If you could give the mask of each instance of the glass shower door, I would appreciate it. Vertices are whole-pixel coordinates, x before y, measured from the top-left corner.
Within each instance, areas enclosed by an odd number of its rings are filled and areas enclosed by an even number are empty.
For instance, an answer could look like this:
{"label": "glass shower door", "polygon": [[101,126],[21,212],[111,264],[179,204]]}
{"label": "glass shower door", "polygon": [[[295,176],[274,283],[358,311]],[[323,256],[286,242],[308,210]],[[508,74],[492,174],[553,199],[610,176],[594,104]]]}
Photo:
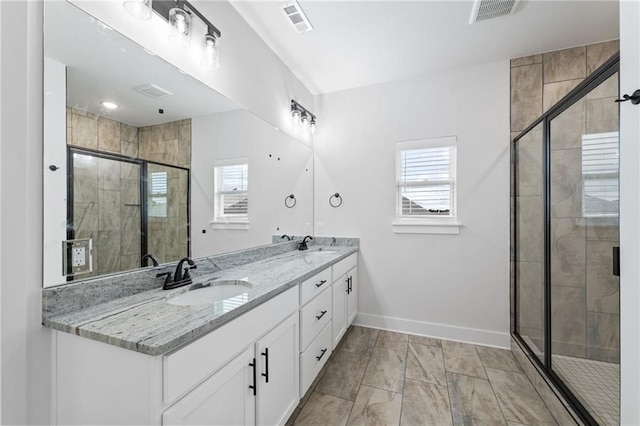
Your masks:
{"label": "glass shower door", "polygon": [[551,291],[551,369],[600,424],[619,424],[619,278],[613,275],[613,248],[619,246],[619,167],[618,104],[614,103],[618,93],[618,73],[615,73],[576,102],[549,121],[550,143],[550,245],[549,250]]}

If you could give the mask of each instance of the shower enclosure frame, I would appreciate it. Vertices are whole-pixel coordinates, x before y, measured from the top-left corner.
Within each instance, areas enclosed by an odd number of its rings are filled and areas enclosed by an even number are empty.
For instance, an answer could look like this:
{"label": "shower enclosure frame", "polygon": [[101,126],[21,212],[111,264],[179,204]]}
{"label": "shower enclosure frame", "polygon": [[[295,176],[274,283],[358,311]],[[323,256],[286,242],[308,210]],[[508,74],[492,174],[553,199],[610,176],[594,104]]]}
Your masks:
{"label": "shower enclosure frame", "polygon": [[543,331],[543,344],[544,360],[540,358],[520,335],[518,331],[518,275],[513,272],[513,314],[512,335],[517,341],[528,353],[530,358],[535,361],[539,368],[561,393],[582,421],[589,425],[599,425],[595,419],[564,382],[560,376],[552,369],[552,344],[551,247],[551,135],[550,122],[581,99],[598,86],[619,71],[619,63],[620,57],[619,53],[608,60],[581,83],[513,139],[511,153],[512,174],[513,182],[512,190],[513,204],[512,226],[513,268],[518,264],[517,229],[517,208],[518,186],[515,181],[518,169],[516,153],[518,141],[542,123],[543,129],[542,151],[543,207],[543,263]]}
{"label": "shower enclosure frame", "polygon": [[[148,189],[147,168],[149,164],[173,168],[187,172],[187,205],[187,223],[186,227],[187,239],[187,257],[191,257],[191,180],[190,169],[185,167],[153,161],[137,158],[133,158],[107,152],[94,150],[82,147],[69,146],[67,149],[67,163],[68,167],[67,180],[67,223],[74,223],[74,184],[73,153],[88,155],[109,160],[138,165],[140,168],[140,180],[139,184],[140,202],[140,247],[141,251],[140,260],[140,267],[144,267],[141,259],[143,255],[147,253],[148,239],[148,209],[147,205]],[[67,227],[67,239],[71,240],[75,238],[75,229],[72,227]],[[74,276],[68,276],[66,281],[74,281]]]}

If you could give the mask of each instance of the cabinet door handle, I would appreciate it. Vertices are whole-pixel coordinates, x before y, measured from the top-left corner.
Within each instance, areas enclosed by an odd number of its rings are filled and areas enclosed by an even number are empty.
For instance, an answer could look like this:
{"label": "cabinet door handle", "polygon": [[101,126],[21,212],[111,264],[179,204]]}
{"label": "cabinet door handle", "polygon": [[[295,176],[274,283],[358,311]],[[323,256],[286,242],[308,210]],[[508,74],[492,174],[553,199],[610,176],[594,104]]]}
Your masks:
{"label": "cabinet door handle", "polygon": [[346,280],[347,286],[346,293],[349,294],[350,294],[352,290],[351,287],[351,276],[349,276]]}
{"label": "cabinet door handle", "polygon": [[328,281],[326,280],[321,280],[320,282],[315,284],[315,286],[319,288],[320,287]]}
{"label": "cabinet door handle", "polygon": [[265,377],[265,382],[268,383],[269,381],[269,353],[268,348],[265,348],[265,351],[260,354],[265,357],[265,373],[261,373],[262,376]]}
{"label": "cabinet door handle", "polygon": [[256,384],[256,361],[254,357],[253,360],[251,363],[249,363],[250,368],[251,366],[253,371],[252,373],[253,379],[253,384],[248,387],[253,390],[253,395],[256,396],[257,387]]}
{"label": "cabinet door handle", "polygon": [[315,357],[318,359],[316,360],[320,361],[326,352],[327,350],[327,348],[326,348],[322,350],[320,355]]}
{"label": "cabinet door handle", "polygon": [[349,276],[349,294],[353,291],[352,288],[352,276]]}
{"label": "cabinet door handle", "polygon": [[321,311],[320,315],[318,315],[316,316],[317,320],[320,320],[327,312],[327,310],[322,310],[324,311]]}

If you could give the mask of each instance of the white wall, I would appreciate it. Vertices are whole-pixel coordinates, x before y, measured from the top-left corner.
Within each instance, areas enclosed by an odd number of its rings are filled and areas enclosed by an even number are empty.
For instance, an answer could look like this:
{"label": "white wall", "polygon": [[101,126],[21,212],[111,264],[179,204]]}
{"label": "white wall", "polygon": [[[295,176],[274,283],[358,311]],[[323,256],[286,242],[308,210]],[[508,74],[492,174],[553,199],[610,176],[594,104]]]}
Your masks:
{"label": "white wall", "polygon": [[69,0],[131,39],[169,62],[186,71],[193,76],[290,135],[310,143],[311,139],[308,134],[294,127],[290,115],[290,99],[296,99],[304,105],[311,105],[313,96],[227,1],[211,1],[195,0],[190,2],[222,32],[221,42],[220,68],[216,70],[203,70],[193,41],[191,49],[180,49],[170,45],[167,39],[168,24],[155,14],[150,21],[141,21],[130,16],[124,9],[120,1]]}
{"label": "white wall", "polygon": [[[272,236],[277,234],[302,235],[311,233],[311,224],[313,220],[313,153],[311,148],[286,135],[244,109],[209,116],[193,118],[192,123],[191,224],[192,255],[196,257],[232,251],[271,243]],[[249,229],[236,230],[212,229],[210,224],[214,215],[214,160],[248,158],[249,200]],[[284,199],[288,194],[295,194],[297,202],[293,209],[285,208]]]}
{"label": "white wall", "polygon": [[[621,268],[620,281],[621,318],[621,425],[636,425],[640,424],[640,339],[640,224],[638,220],[640,209],[640,116],[640,106],[625,102],[620,105],[620,225]],[[640,87],[640,30],[637,25],[640,20],[640,3],[636,1],[620,1],[620,38],[621,42],[620,67],[620,94],[630,94]]]}
{"label": "white wall", "polygon": [[[509,61],[502,61],[424,78],[328,94],[316,97],[315,107],[323,125],[319,126],[314,139],[315,161],[315,211],[316,229],[322,223],[323,235],[360,236],[359,281],[359,314],[356,321],[361,324],[438,337],[504,347],[509,347]],[[458,147],[458,216],[463,225],[459,235],[393,234],[391,226],[395,213],[395,141],[457,135]],[[330,208],[328,197],[338,191],[345,201],[341,208]]]}
{"label": "white wall", "polygon": [[1,185],[0,198],[2,209],[0,227],[2,235],[1,245],[3,267],[0,273],[2,299],[2,361],[1,368],[2,390],[2,424],[49,423],[50,400],[50,332],[41,327],[42,243],[42,2],[0,2],[2,22],[0,26],[1,41],[0,54],[2,59],[0,132],[1,138]]}

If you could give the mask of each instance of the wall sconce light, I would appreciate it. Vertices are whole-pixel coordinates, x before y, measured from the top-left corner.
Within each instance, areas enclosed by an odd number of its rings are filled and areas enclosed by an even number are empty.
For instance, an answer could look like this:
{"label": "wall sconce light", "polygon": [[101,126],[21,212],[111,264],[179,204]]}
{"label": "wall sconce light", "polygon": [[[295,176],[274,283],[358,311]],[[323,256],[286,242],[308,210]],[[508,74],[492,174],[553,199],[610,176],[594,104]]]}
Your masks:
{"label": "wall sconce light", "polygon": [[128,0],[123,2],[123,6],[131,15],[139,19],[145,20],[149,20],[151,18],[152,6],[152,0]]}
{"label": "wall sconce light", "polygon": [[306,129],[308,127],[312,134],[315,132],[316,124],[317,119],[315,115],[301,105],[296,101],[292,99],[291,102],[291,111],[294,122],[299,120]]}
{"label": "wall sconce light", "polygon": [[201,65],[206,68],[218,68],[219,58],[219,40],[221,37],[221,32],[190,3],[185,0],[128,0],[123,3],[124,8],[133,16],[139,19],[151,19],[151,9],[164,19],[171,25],[173,32],[169,37],[170,42],[179,44],[186,48],[191,45],[191,39],[200,36],[193,33],[193,14],[206,26],[206,31],[202,36],[203,43],[196,43],[197,48],[202,49],[202,54]]}

